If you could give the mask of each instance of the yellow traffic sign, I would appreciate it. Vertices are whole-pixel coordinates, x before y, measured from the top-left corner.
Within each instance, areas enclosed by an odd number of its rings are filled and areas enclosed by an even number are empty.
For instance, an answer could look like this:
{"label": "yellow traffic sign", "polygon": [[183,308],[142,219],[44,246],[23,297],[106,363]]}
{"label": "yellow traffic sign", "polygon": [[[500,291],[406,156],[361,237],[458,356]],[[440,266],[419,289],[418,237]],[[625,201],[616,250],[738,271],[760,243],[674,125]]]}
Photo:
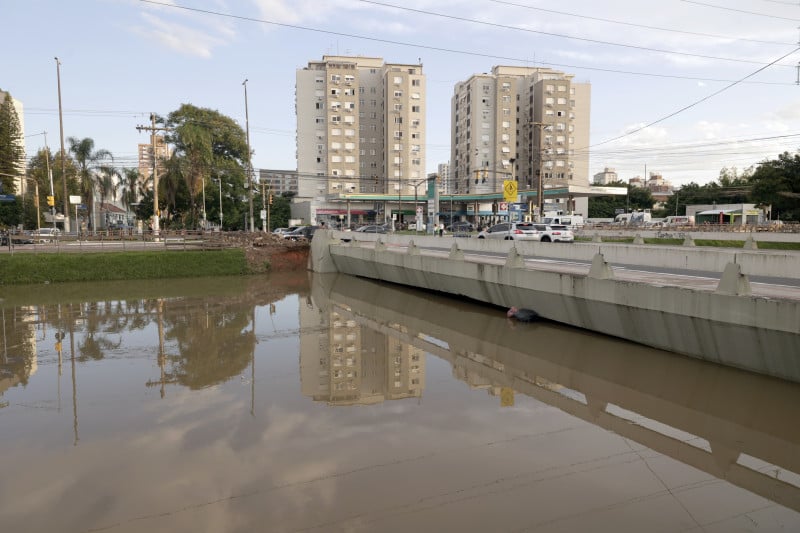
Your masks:
{"label": "yellow traffic sign", "polygon": [[504,200],[507,202],[515,202],[517,198],[517,182],[514,180],[504,180],[503,184]]}
{"label": "yellow traffic sign", "polygon": [[510,407],[514,406],[514,393],[515,391],[511,388],[505,387],[501,387],[501,407]]}

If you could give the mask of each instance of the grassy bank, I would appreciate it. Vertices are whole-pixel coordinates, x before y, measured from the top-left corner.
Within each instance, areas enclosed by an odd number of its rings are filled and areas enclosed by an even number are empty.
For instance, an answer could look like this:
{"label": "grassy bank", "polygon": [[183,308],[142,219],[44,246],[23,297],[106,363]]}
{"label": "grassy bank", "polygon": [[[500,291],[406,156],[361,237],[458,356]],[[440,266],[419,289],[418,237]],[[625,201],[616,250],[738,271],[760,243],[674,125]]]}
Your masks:
{"label": "grassy bank", "polygon": [[240,249],[229,249],[217,251],[155,252],[117,252],[74,254],[3,254],[0,258],[0,285],[40,283],[52,283],[77,281],[132,280],[213,276],[240,275],[248,273],[244,251]]}

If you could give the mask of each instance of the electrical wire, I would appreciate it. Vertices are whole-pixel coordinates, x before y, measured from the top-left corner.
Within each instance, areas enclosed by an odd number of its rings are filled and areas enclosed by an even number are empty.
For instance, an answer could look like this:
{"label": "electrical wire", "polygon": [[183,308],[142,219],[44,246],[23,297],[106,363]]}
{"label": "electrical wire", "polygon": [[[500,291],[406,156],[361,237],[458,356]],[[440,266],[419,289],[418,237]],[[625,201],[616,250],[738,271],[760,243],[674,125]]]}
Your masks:
{"label": "electrical wire", "polygon": [[[277,22],[268,20],[225,13],[152,0],[139,0],[140,2],[175,9],[232,19],[271,25],[280,27],[364,40],[414,48],[418,48],[440,52],[521,63],[526,63],[529,59],[478,52],[406,42],[335,31]],[[721,83],[728,83],[734,80],[725,79],[705,78],[657,73],[629,71],[581,65],[576,65],[543,61],[541,64],[564,69],[581,70],[667,79],[677,79]],[[751,81],[746,83],[785,86],[795,85],[794,83],[784,82]]]}
{"label": "electrical wire", "polygon": [[797,43],[772,41],[705,33],[646,25],[616,20],[577,14],[521,4],[504,0],[486,0],[498,4],[516,7],[536,11],[543,12],[601,22],[658,31],[717,39],[723,39],[729,41],[736,41],[788,46],[792,46]]}
{"label": "electrical wire", "polygon": [[722,6],[691,0],[680,0],[683,2],[716,9],[752,15],[763,17],[794,22],[800,22],[800,19],[779,16],[744,10]]}
{"label": "electrical wire", "polygon": [[[620,47],[636,50],[682,56],[750,64],[764,64],[758,61],[715,56],[648,47],[574,36],[525,28],[503,24],[477,20],[459,16],[418,9],[386,3],[375,0],[359,0],[360,2],[420,14],[465,22],[496,28],[507,29],[522,32],[573,40],[595,44]],[[794,68],[794,65],[778,65],[789,68]]]}

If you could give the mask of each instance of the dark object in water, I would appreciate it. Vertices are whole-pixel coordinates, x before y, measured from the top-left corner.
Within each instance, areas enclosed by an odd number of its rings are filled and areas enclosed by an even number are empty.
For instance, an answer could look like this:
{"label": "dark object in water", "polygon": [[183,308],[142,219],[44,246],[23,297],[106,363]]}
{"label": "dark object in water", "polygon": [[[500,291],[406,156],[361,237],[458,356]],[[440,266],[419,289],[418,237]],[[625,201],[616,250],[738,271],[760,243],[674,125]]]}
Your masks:
{"label": "dark object in water", "polygon": [[507,318],[514,318],[519,321],[524,322],[531,322],[539,320],[540,316],[534,310],[522,308],[512,307],[507,312]]}

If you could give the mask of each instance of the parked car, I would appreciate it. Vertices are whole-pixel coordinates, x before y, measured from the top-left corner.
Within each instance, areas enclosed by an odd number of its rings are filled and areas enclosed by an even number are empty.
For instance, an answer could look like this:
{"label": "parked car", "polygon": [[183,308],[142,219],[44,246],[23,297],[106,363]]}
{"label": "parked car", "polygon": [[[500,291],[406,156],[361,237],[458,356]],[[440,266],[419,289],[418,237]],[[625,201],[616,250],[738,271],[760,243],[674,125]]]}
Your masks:
{"label": "parked car", "polygon": [[387,229],[386,226],[380,225],[367,225],[359,227],[355,230],[356,232],[371,233],[387,233]]}
{"label": "parked car", "polygon": [[34,242],[41,243],[53,242],[60,236],[61,232],[58,228],[49,228],[43,227],[31,233],[31,237]]}
{"label": "parked car", "polygon": [[526,240],[529,241],[539,241],[541,236],[540,231],[535,227],[533,223],[527,222],[518,222],[516,223],[504,223],[496,224],[485,230],[481,231],[478,235],[479,240],[480,239]]}
{"label": "parked car", "polygon": [[542,242],[574,242],[574,234],[567,226],[563,225],[534,224],[536,230],[540,232],[540,236],[539,240]]}
{"label": "parked car", "polygon": [[320,226],[302,226],[288,233],[283,234],[283,238],[289,240],[305,240],[312,241],[314,232],[318,229],[320,229]]}
{"label": "parked car", "polygon": [[272,233],[279,236],[282,236],[293,231],[297,230],[300,226],[291,226],[287,228],[278,228],[274,229]]}
{"label": "parked car", "polygon": [[471,232],[475,230],[475,226],[471,223],[466,221],[460,221],[454,223],[447,227],[446,226],[446,231],[453,233]]}

